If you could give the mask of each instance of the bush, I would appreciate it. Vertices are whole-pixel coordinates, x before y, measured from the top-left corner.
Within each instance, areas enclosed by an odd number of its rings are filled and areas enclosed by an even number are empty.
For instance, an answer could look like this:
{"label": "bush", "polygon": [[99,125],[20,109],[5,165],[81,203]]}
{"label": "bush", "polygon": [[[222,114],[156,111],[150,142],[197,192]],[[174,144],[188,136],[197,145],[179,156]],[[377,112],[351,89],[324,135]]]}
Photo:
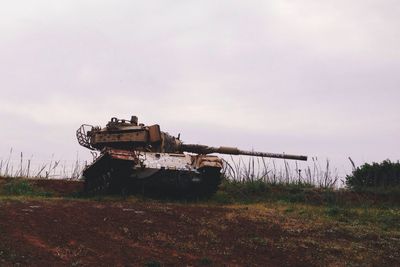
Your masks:
{"label": "bush", "polygon": [[367,163],[357,168],[353,171],[351,175],[346,175],[346,185],[350,188],[354,189],[377,188],[396,187],[400,187],[400,163],[398,162],[394,163],[389,160],[386,160],[381,163],[372,163],[372,165]]}

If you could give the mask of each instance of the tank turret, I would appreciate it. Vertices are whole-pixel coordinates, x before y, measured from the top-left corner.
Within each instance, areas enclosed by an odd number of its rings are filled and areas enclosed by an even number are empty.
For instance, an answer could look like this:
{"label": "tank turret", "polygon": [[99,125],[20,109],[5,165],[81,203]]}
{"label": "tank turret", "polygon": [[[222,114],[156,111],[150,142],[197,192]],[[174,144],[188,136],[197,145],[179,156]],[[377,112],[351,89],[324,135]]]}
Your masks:
{"label": "tank turret", "polygon": [[100,150],[106,147],[121,149],[135,149],[141,151],[146,151],[170,153],[181,153],[186,152],[206,155],[212,153],[236,155],[243,155],[287,159],[307,161],[307,156],[272,153],[241,150],[234,147],[213,147],[197,144],[183,144],[179,138],[172,136],[165,132],[160,131],[159,125],[146,126],[143,124],[138,124],[138,117],[132,116],[131,120],[120,120],[116,118],[112,118],[103,129],[99,127],[94,127],[85,134],[84,125],[79,128],[77,132],[78,141],[83,146],[95,150]]}

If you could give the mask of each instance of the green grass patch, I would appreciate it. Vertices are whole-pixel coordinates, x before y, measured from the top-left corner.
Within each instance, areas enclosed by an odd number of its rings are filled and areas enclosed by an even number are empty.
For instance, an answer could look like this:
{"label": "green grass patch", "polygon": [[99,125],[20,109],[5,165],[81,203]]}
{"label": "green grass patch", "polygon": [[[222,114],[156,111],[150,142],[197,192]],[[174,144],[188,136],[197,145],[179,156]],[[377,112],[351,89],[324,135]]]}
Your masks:
{"label": "green grass patch", "polygon": [[50,192],[47,192],[36,187],[32,185],[29,181],[30,180],[15,178],[10,178],[4,183],[0,189],[0,193],[1,195],[10,196],[36,196],[47,197],[51,197],[54,195]]}
{"label": "green grass patch", "polygon": [[[400,207],[400,192],[392,188],[387,190],[373,191],[356,191],[348,189],[318,188],[306,183],[271,184],[261,180],[238,182],[240,181],[223,180],[219,190],[215,196],[210,199],[211,201],[223,204],[238,203],[253,203],[274,202],[297,203],[333,207],[379,207],[383,208]],[[331,214],[335,213],[335,208],[332,208]]]}

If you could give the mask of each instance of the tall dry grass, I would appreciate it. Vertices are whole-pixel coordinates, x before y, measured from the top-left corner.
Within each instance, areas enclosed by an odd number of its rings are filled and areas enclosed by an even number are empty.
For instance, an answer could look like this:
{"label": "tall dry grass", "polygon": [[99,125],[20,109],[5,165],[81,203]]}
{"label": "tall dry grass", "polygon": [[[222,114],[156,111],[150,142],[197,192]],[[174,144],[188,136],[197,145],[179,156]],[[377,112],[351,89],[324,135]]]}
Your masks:
{"label": "tall dry grass", "polygon": [[87,161],[80,160],[77,154],[76,159],[72,162],[63,161],[60,159],[55,159],[53,154],[47,163],[40,163],[34,160],[34,156],[27,157],[21,152],[16,155],[15,154],[12,147],[8,155],[5,159],[0,158],[0,177],[18,177],[44,179],[79,179],[83,170],[87,165]]}
{"label": "tall dry grass", "polygon": [[261,182],[272,185],[305,185],[323,188],[339,188],[342,184],[336,168],[332,168],[330,161],[327,159],[322,163],[316,158],[312,158],[311,165],[301,167],[297,161],[290,161],[284,160],[278,163],[277,161],[273,159],[254,157],[231,157],[223,161],[225,161],[223,173],[226,178],[233,181],[242,183],[253,182]]}

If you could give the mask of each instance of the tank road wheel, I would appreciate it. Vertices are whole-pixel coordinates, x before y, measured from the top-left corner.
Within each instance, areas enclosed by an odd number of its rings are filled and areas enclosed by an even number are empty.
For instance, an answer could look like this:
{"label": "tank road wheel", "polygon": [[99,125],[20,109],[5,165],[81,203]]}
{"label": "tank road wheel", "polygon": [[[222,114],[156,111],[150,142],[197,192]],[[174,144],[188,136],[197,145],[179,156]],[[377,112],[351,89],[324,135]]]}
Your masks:
{"label": "tank road wheel", "polygon": [[114,171],[113,168],[111,168],[107,170],[103,170],[102,172],[94,173],[84,173],[83,175],[85,178],[84,185],[84,189],[86,193],[93,194],[103,194],[108,193],[108,192],[113,175]]}
{"label": "tank road wheel", "polygon": [[200,184],[196,185],[194,189],[195,189],[195,195],[198,197],[210,197],[216,193],[221,182],[221,176],[220,169],[216,168],[204,168],[200,170],[200,174],[201,180]]}
{"label": "tank road wheel", "polygon": [[215,168],[202,168],[198,173],[186,171],[182,171],[168,170],[157,174],[153,179],[153,187],[147,188],[147,192],[157,192],[161,195],[171,196],[181,198],[193,199],[200,198],[207,198],[213,195],[217,191],[221,181],[221,177],[220,170]]}

